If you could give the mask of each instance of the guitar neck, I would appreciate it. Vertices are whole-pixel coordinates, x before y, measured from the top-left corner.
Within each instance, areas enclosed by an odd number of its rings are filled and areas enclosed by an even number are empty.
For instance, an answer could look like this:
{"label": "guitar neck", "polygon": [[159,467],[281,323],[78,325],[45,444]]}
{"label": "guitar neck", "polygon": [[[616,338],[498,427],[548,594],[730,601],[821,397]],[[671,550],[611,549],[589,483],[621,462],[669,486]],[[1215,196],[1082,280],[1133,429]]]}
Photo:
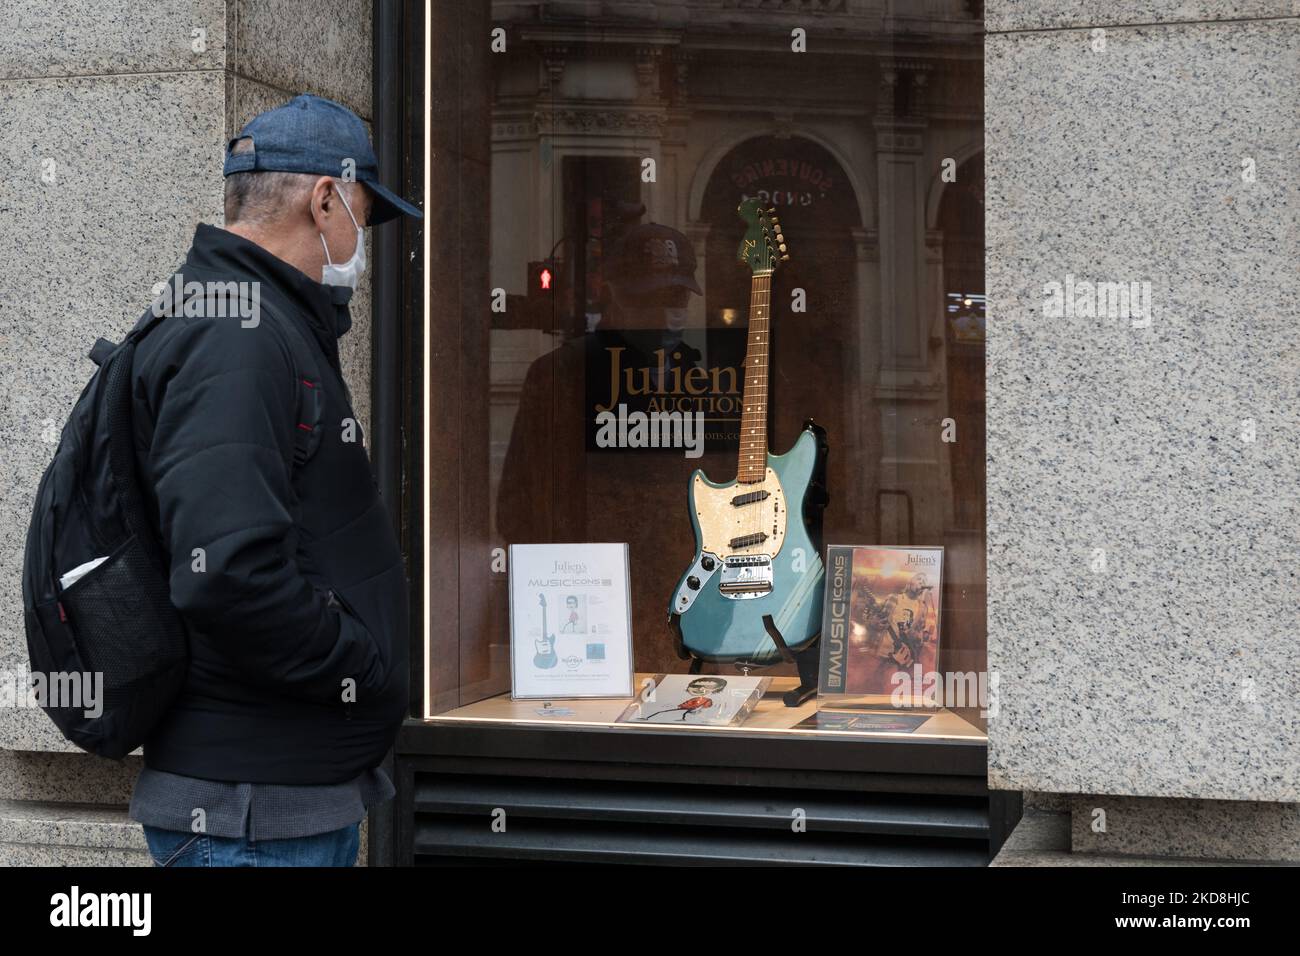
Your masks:
{"label": "guitar neck", "polygon": [[769,355],[771,308],[770,304],[771,276],[769,272],[753,275],[744,371],[743,397],[737,478],[740,483],[762,482],[766,474]]}

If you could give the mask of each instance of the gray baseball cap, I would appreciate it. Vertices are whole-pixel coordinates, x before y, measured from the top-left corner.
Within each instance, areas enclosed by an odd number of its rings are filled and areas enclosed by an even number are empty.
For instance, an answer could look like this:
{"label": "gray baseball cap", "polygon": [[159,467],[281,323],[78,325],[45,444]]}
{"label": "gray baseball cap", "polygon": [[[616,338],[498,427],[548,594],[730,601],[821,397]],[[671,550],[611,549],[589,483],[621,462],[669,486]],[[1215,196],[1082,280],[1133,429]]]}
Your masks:
{"label": "gray baseball cap", "polygon": [[[422,219],[422,211],[379,182],[377,160],[364,124],[356,114],[341,104],[315,95],[303,94],[250,120],[227,145],[223,176],[245,171],[275,171],[352,178],[368,187],[373,198],[369,224],[377,225],[403,214]],[[252,150],[234,153],[235,144],[244,139],[251,139]]]}

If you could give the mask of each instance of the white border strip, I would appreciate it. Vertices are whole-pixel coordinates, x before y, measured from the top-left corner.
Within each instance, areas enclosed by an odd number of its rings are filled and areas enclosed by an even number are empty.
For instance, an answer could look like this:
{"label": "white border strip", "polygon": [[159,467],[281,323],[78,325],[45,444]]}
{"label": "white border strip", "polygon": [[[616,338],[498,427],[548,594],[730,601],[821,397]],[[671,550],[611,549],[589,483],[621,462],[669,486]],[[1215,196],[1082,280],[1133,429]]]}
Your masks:
{"label": "white border strip", "polygon": [[431,668],[430,560],[431,556],[429,526],[431,500],[429,427],[430,421],[430,337],[429,330],[431,303],[429,275],[430,261],[429,235],[431,207],[431,171],[430,166],[431,144],[431,0],[426,0],[424,26],[424,96],[423,105],[424,145],[423,168],[423,206],[425,213],[422,230],[423,322],[423,416],[421,426],[423,431],[422,474],[422,528],[423,554],[422,570],[424,665],[424,678],[421,690],[423,716],[427,718],[431,716],[432,703],[430,690]]}

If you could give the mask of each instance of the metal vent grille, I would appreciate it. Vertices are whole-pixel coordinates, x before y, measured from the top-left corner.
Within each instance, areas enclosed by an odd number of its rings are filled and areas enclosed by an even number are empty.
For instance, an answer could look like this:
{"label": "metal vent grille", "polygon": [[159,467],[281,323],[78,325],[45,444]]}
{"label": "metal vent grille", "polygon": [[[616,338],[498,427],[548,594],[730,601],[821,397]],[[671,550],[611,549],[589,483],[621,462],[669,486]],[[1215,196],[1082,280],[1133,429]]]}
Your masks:
{"label": "metal vent grille", "polygon": [[[711,782],[631,780],[499,775],[449,771],[415,771],[411,777],[413,862],[418,865],[473,862],[530,862],[702,864],[803,864],[873,866],[983,866],[990,857],[988,796],[861,792],[836,789],[792,789]],[[796,811],[803,811],[804,832],[795,832]],[[505,825],[493,830],[494,817]]]}

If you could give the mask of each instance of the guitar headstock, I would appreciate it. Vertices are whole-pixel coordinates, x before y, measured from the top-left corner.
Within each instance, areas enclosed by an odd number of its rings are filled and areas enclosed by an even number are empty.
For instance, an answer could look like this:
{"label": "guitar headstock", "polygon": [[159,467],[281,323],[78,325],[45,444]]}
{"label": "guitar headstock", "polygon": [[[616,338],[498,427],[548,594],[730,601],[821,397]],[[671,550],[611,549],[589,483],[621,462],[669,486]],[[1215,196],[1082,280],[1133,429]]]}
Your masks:
{"label": "guitar headstock", "polygon": [[758,199],[748,199],[741,202],[736,211],[748,226],[738,252],[738,258],[755,274],[772,274],[781,262],[789,259],[785,238],[773,207],[762,207]]}

